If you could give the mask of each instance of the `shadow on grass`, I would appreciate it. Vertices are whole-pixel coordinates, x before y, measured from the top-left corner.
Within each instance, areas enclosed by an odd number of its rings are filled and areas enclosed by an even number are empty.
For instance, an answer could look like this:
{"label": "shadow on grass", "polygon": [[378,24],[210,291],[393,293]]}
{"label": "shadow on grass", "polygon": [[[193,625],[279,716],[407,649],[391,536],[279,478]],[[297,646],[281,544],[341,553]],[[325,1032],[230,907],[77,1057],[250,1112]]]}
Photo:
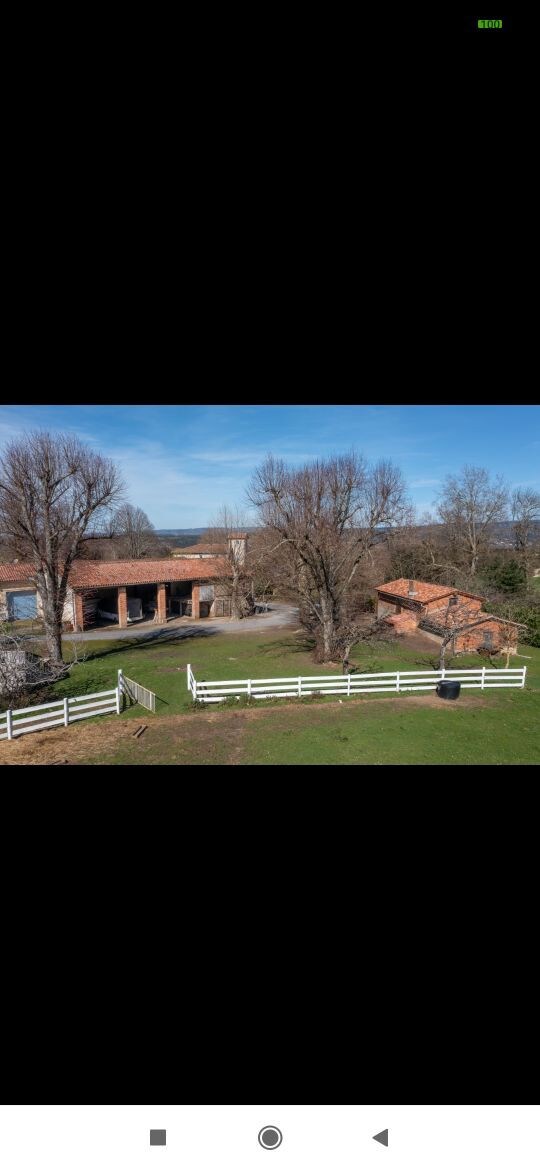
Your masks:
{"label": "shadow on grass", "polygon": [[295,637],[291,636],[264,643],[258,646],[258,651],[261,656],[270,656],[285,651],[292,653],[309,653],[315,648],[315,639],[309,637],[304,635],[300,637]]}
{"label": "shadow on grass", "polygon": [[165,644],[170,645],[178,644],[191,639],[212,637],[218,631],[196,627],[187,627],[180,629],[169,629],[163,628],[151,631],[141,637],[134,638],[118,639],[105,648],[91,649],[91,643],[75,643],[79,647],[84,644],[85,650],[84,662],[119,653],[125,650],[142,650]]}

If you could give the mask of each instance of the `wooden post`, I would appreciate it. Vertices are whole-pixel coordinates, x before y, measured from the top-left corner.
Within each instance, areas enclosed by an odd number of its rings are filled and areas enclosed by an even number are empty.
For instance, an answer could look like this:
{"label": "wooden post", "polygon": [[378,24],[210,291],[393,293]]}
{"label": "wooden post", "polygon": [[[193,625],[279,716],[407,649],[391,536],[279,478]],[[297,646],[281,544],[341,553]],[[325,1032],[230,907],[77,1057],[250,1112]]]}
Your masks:
{"label": "wooden post", "polygon": [[251,679],[247,679],[247,693],[249,699],[251,696]]}
{"label": "wooden post", "polygon": [[523,666],[522,670],[523,670],[522,684],[521,685],[523,689],[525,686],[526,674],[527,668]]}
{"label": "wooden post", "polygon": [[350,694],[351,680],[351,676],[349,672],[348,677],[348,682],[347,695],[349,698]]}
{"label": "wooden post", "polygon": [[116,689],[116,701],[117,715],[120,715],[120,689],[118,686]]}
{"label": "wooden post", "polygon": [[12,725],[12,709],[8,709],[6,713],[7,721],[7,737],[9,741],[13,738]]}
{"label": "wooden post", "polygon": [[301,697],[301,684],[302,680],[300,675],[298,678],[298,696]]}
{"label": "wooden post", "polygon": [[483,666],[482,669],[481,687],[482,691],[484,689],[485,679],[485,666]]}
{"label": "wooden post", "polygon": [[399,672],[397,672],[396,677],[396,690],[398,694],[399,692],[399,687],[400,677]]}
{"label": "wooden post", "polygon": [[69,721],[69,701],[67,697],[64,700],[64,725],[68,727]]}
{"label": "wooden post", "polygon": [[192,618],[196,620],[200,619],[200,587],[199,583],[192,583]]}
{"label": "wooden post", "polygon": [[186,670],[187,674],[187,688],[189,692],[191,690],[190,669],[190,664],[187,664]]}

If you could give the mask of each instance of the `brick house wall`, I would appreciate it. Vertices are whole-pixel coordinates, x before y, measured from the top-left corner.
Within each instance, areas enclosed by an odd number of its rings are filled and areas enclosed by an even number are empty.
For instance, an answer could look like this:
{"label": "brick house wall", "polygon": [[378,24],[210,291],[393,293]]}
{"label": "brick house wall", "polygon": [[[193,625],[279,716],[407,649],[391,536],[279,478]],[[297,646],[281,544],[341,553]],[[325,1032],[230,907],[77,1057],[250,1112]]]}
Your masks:
{"label": "brick house wall", "polygon": [[497,650],[506,649],[509,644],[511,653],[516,653],[519,631],[517,627],[510,627],[506,629],[504,623],[495,620],[483,622],[474,628],[456,636],[456,653],[460,653],[476,651],[485,646],[489,640],[485,637],[485,633],[492,634],[492,649]]}

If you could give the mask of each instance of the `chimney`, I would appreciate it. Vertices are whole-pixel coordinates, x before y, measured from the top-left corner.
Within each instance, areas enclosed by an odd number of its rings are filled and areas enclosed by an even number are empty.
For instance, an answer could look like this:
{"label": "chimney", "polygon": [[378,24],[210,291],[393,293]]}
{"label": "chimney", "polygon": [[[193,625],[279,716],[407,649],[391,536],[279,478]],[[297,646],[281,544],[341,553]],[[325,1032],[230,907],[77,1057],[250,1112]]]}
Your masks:
{"label": "chimney", "polygon": [[414,586],[415,584],[414,580],[409,580],[408,583],[408,596],[410,597],[415,596],[416,591],[415,590]]}

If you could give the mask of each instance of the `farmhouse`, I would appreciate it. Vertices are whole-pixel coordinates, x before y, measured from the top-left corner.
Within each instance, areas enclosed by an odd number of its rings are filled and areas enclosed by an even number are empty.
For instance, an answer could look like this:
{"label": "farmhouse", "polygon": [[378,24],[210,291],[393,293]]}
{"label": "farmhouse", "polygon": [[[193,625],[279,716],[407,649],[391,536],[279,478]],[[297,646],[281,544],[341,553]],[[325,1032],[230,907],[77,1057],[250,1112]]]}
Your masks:
{"label": "farmhouse", "polygon": [[453,642],[453,650],[455,654],[473,651],[503,650],[516,653],[520,625],[481,610],[486,598],[446,586],[400,578],[377,587],[378,602],[377,616],[393,627],[397,633],[405,634],[419,628],[443,637],[451,626],[455,626],[456,632]]}
{"label": "farmhouse", "polygon": [[[230,616],[230,603],[220,582],[232,572],[226,556],[192,556],[181,558],[102,561],[78,560],[74,562],[70,573],[63,618],[64,622],[79,631],[100,624],[105,620],[117,622],[121,629],[133,621],[153,620],[163,624],[170,618],[186,616],[196,620],[208,617]],[[0,564],[0,619],[17,620],[41,616],[41,602],[36,588],[33,563],[29,562],[15,562],[11,564]],[[231,539],[236,553],[240,549],[241,559],[245,554],[245,535],[236,533]]]}

